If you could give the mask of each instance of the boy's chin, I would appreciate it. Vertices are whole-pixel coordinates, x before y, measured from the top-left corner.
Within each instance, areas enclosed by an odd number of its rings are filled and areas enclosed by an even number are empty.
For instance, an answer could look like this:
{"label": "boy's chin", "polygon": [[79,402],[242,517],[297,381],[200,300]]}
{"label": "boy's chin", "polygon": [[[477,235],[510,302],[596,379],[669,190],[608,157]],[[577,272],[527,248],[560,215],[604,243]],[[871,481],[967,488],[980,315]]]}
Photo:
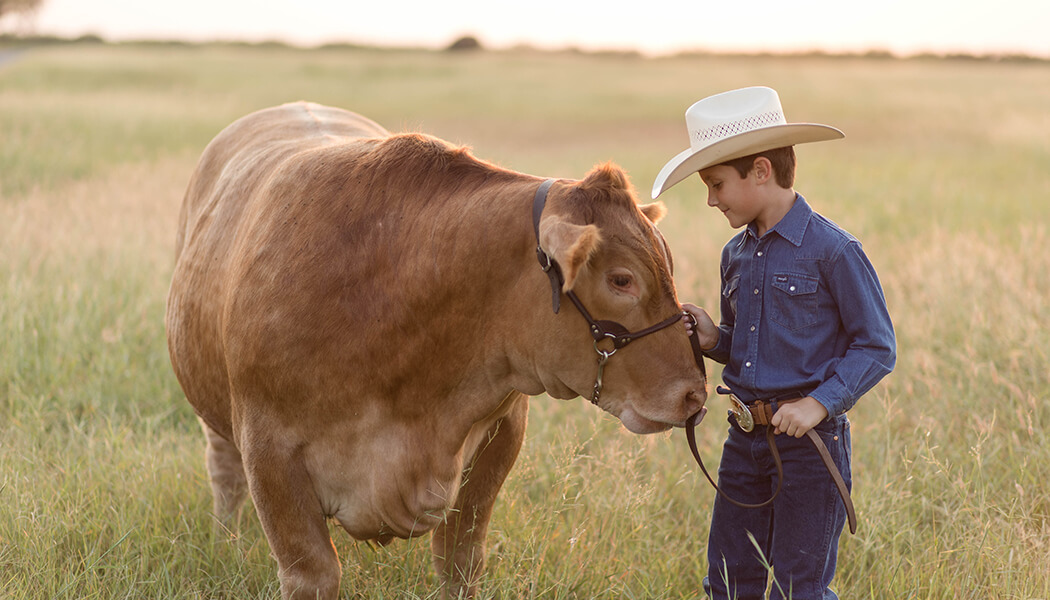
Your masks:
{"label": "boy's chin", "polygon": [[726,215],[727,220],[732,229],[738,229],[748,224],[747,222],[744,222],[739,219],[736,219],[728,215]]}

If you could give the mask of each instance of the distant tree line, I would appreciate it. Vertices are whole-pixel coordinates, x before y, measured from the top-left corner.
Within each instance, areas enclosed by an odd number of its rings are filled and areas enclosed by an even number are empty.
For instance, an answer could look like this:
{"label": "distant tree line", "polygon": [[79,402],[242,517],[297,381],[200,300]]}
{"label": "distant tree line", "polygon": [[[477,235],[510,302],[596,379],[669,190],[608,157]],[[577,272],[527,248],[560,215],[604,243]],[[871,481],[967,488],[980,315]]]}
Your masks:
{"label": "distant tree line", "polygon": [[468,51],[481,50],[482,46],[478,39],[475,36],[467,35],[457,39],[445,48],[450,51]]}

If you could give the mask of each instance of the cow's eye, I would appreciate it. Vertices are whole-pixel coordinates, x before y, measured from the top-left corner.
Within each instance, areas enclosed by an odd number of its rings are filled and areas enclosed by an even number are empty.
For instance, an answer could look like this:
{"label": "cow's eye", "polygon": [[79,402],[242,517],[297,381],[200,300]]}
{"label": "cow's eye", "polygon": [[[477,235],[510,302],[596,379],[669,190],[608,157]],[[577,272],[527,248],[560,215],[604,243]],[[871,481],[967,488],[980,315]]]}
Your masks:
{"label": "cow's eye", "polygon": [[633,278],[631,274],[626,272],[614,272],[609,274],[608,281],[611,287],[618,291],[627,292],[632,288],[633,282]]}

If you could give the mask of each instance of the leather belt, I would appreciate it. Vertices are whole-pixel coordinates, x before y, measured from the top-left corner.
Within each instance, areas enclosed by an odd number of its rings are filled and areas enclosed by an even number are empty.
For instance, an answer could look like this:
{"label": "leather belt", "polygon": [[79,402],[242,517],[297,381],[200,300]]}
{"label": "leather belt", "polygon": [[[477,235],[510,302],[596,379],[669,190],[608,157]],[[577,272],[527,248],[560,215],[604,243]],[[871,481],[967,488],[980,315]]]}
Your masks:
{"label": "leather belt", "polygon": [[[728,396],[733,406],[729,412],[733,415],[738,427],[745,432],[751,432],[757,424],[766,427],[765,433],[778,474],[777,488],[769,500],[756,504],[747,504],[736,501],[723,492],[708,473],[701,460],[695,442],[693,431],[696,415],[692,416],[686,426],[687,438],[694,456],[708,480],[725,499],[734,505],[745,508],[759,508],[772,503],[780,491],[784,477],[781,458],[775,442],[774,429],[770,424],[774,412],[774,403],[781,404],[802,399],[806,394],[797,394],[777,400],[760,400],[745,404],[734,394],[720,386],[717,391]],[[814,429],[810,429],[805,433],[816,449],[835,484],[846,510],[851,534],[855,534],[857,522],[856,515],[849,491],[839,470],[826,446]]]}

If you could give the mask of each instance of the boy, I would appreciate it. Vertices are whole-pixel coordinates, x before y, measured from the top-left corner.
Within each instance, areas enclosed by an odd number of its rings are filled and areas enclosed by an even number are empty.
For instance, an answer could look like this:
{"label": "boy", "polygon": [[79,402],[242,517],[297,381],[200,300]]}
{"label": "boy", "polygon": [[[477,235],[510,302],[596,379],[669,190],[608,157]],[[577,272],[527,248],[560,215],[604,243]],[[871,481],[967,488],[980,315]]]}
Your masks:
{"label": "boy", "polygon": [[[772,572],[771,598],[816,599],[838,598],[828,587],[835,573],[838,540],[847,516],[843,498],[808,433],[812,428],[826,447],[847,488],[850,484],[850,426],[845,412],[895,366],[896,352],[894,333],[878,278],[858,240],[815,212],[793,188],[795,168],[794,144],[844,138],[840,130],[820,124],[787,124],[776,91],[761,86],[726,92],[697,102],[685,113],[692,146],[668,162],[655,180],[652,198],[696,171],[708,188],[707,204],[722,211],[732,228],[747,227],[726,244],[721,255],[721,322],[717,328],[704,310],[688,303],[684,307],[694,317],[701,347],[709,358],[725,364],[722,380],[749,410],[731,418],[719,471],[719,486],[726,495],[741,503],[760,504],[772,497],[779,481],[768,440],[773,439],[783,462],[782,488],[772,503],[760,508],[741,508],[717,494],[713,511],[704,588],[711,598],[763,598]],[[766,437],[766,425],[755,424],[749,433],[745,417],[761,409],[775,436]]]}

